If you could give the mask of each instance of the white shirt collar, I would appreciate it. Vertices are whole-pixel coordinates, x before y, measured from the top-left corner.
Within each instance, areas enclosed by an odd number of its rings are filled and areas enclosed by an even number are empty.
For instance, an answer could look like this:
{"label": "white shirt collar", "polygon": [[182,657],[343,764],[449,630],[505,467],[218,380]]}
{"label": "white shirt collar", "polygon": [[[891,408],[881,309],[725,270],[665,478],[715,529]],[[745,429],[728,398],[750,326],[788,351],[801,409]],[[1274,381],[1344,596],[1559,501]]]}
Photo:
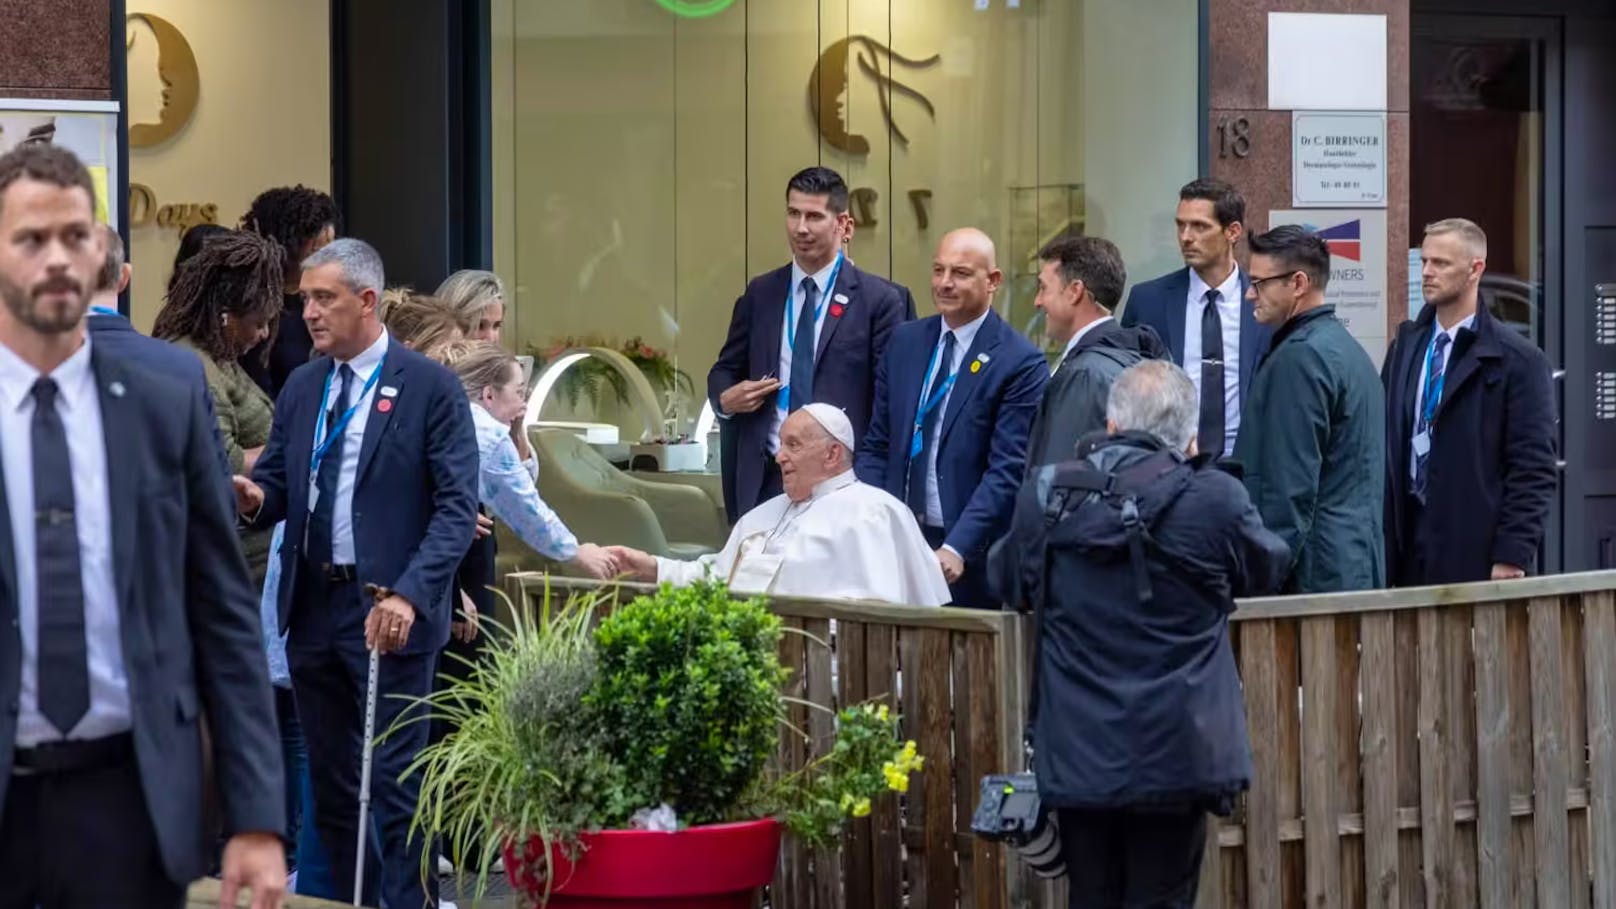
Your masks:
{"label": "white shirt collar", "polygon": [[356,376],[362,379],[368,379],[369,375],[383,360],[387,351],[389,343],[389,336],[385,326],[376,340],[363,351],[349,360],[336,360],[338,366],[345,363],[350,366]]}
{"label": "white shirt collar", "polygon": [[[33,384],[42,374],[5,345],[0,343],[0,405],[17,411],[25,401],[31,400]],[[91,340],[87,331],[80,347],[49,375],[56,380],[58,387],[58,405],[68,411],[74,410],[80,391],[86,387],[94,388],[91,372]]]}
{"label": "white shirt collar", "polygon": [[1446,334],[1449,338],[1450,344],[1456,341],[1458,332],[1463,328],[1472,328],[1477,315],[1473,312],[1472,314],[1454,325],[1450,328],[1444,329],[1439,321],[1434,317],[1432,322],[1434,330],[1432,337],[1434,339],[1437,333]]}
{"label": "white shirt collar", "polygon": [[[1240,269],[1237,264],[1224,281],[1216,288],[1220,294],[1220,302],[1226,304],[1233,302],[1238,303],[1242,295]],[[1212,289],[1192,267],[1190,271],[1190,299],[1199,302],[1203,300],[1207,291]]]}
{"label": "white shirt collar", "polygon": [[830,275],[840,257],[834,255],[831,262],[810,276],[802,268],[793,257],[791,268],[791,280],[790,289],[793,294],[797,293],[804,277],[812,277],[822,298],[829,288],[826,286]]}
{"label": "white shirt collar", "polygon": [[946,320],[942,322],[939,343],[941,343],[942,335],[952,331],[956,340],[956,355],[961,356],[969,349],[976,335],[992,310],[991,306],[978,317],[969,323],[956,329],[951,329],[947,324]]}
{"label": "white shirt collar", "polygon": [[840,474],[822,481],[815,485],[810,495],[810,500],[817,499],[851,485],[856,482],[856,476],[853,470],[849,469]]}
{"label": "white shirt collar", "polygon": [[1107,315],[1090,323],[1077,331],[1067,343],[1058,362],[1062,362],[1066,358],[1085,335],[1098,326],[1113,320],[1112,316]]}

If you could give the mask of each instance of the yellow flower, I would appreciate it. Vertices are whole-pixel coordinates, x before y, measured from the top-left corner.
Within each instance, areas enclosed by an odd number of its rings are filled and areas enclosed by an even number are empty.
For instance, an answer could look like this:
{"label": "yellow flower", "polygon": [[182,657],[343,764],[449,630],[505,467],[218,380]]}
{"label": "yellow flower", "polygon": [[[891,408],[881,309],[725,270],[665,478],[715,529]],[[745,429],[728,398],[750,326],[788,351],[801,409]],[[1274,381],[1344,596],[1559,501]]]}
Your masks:
{"label": "yellow flower", "polygon": [[852,805],[851,815],[856,818],[865,817],[869,815],[871,811],[871,801],[867,798],[860,798]]}
{"label": "yellow flower", "polygon": [[852,795],[848,793],[844,793],[841,798],[840,803],[840,808],[843,812],[847,812],[852,806],[854,801]]}
{"label": "yellow flower", "polygon": [[906,771],[891,763],[886,763],[882,770],[887,786],[890,790],[902,793],[907,792],[909,783],[909,776]]}
{"label": "yellow flower", "polygon": [[890,715],[888,706],[882,703],[876,711],[876,718],[883,722],[888,721]]}

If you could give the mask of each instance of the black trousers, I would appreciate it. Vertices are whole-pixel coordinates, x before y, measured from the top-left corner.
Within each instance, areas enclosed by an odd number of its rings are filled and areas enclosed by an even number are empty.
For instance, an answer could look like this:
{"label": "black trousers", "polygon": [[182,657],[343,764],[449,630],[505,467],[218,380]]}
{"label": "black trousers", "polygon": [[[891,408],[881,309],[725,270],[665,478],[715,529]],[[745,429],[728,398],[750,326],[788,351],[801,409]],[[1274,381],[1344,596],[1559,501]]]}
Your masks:
{"label": "black trousers", "polygon": [[168,879],[142,791],[138,768],[132,755],[118,764],[77,771],[31,775],[15,774],[7,781],[4,812],[0,820],[0,909],[180,909],[186,889]]}
{"label": "black trousers", "polygon": [[1156,809],[1123,809],[1098,811],[1062,809],[1057,813],[1070,885],[1070,909],[1190,909],[1194,906],[1206,836],[1206,813],[1197,806]]}

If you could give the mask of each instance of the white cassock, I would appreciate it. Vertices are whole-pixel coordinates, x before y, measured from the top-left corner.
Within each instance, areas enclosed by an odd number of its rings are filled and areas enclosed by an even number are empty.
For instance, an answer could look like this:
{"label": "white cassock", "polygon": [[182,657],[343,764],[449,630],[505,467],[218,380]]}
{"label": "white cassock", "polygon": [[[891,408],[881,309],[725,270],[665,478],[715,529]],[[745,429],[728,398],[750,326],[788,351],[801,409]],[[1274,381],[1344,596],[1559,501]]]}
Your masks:
{"label": "white cassock", "polygon": [[934,551],[926,544],[912,511],[888,492],[857,481],[851,470],[818,484],[807,501],[793,504],[784,493],[759,505],[739,519],[722,551],[688,562],[657,557],[658,580],[684,585],[710,575],[738,593],[845,599],[868,599],[908,605],[940,606],[950,601],[950,593]]}

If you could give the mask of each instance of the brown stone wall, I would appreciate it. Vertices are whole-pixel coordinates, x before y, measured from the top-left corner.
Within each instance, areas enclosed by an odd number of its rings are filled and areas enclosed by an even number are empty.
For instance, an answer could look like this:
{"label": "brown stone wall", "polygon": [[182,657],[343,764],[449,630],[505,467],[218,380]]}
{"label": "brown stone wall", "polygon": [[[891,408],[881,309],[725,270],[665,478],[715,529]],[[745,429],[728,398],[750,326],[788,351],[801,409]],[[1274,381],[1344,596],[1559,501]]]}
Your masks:
{"label": "brown stone wall", "polygon": [[85,100],[115,100],[109,49],[109,30],[112,12],[110,0],[0,0],[0,96]]}
{"label": "brown stone wall", "polygon": [[[1406,316],[1406,261],[1408,245],[1409,160],[1409,0],[1210,0],[1210,101],[1209,122],[1212,175],[1235,184],[1247,198],[1250,227],[1266,229],[1270,210],[1291,208],[1291,112],[1267,110],[1267,13],[1272,12],[1358,13],[1387,15],[1388,194],[1387,207],[1388,339]],[[1245,158],[1220,154],[1219,123],[1244,117],[1250,123],[1250,154]]]}

